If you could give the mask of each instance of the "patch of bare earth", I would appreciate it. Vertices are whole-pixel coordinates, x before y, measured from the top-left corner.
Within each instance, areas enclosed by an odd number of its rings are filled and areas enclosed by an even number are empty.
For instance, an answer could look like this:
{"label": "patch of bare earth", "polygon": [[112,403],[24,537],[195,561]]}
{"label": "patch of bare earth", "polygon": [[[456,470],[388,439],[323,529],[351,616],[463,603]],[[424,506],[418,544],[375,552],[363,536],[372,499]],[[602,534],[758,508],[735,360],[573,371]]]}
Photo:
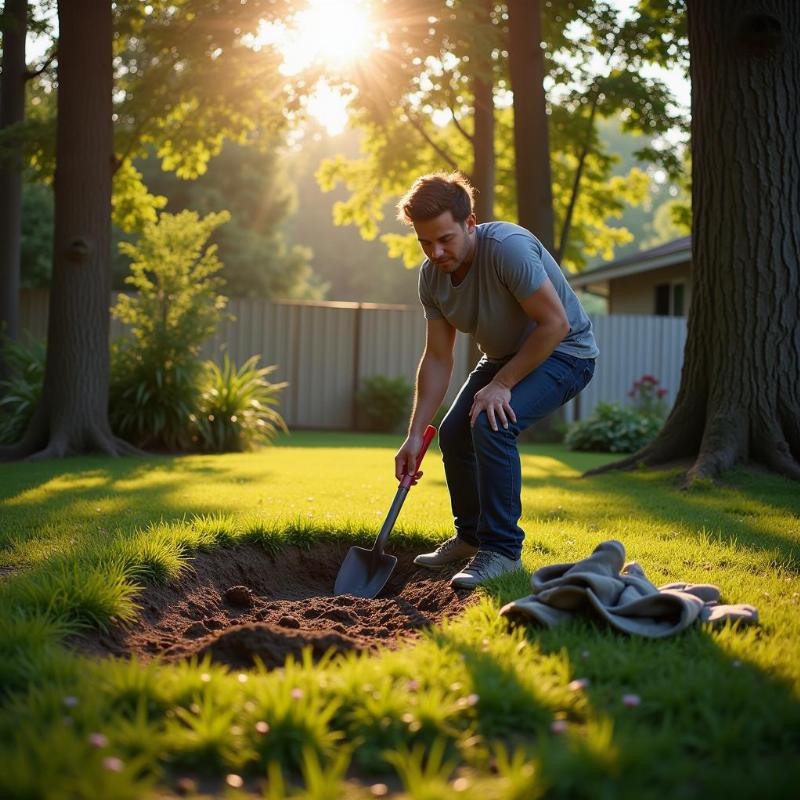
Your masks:
{"label": "patch of bare earth", "polygon": [[129,626],[115,625],[106,633],[94,632],[71,637],[68,645],[84,653],[100,656],[125,656],[172,661],[210,654],[212,660],[236,669],[252,667],[257,658],[270,668],[282,666],[290,655],[297,657],[309,645],[316,660],[329,650],[341,652],[391,646],[418,636],[421,629],[462,611],[471,600],[470,592],[456,591],[448,584],[454,570],[438,572],[417,568],[412,562],[414,553],[393,551],[399,561],[386,587],[376,600],[332,595],[334,581],[348,548],[337,544],[317,544],[309,549],[292,546],[272,555],[256,544],[198,554],[180,578],[166,585],[147,585],[135,599],[140,608],[139,619]]}

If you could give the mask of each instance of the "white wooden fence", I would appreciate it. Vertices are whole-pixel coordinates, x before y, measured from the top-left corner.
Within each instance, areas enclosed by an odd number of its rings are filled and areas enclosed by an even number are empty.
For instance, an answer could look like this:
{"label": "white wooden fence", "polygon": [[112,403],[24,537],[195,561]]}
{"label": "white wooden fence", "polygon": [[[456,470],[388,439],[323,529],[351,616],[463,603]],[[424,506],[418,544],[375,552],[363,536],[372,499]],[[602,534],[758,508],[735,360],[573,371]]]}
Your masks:
{"label": "white wooden fence", "polygon": [[[421,309],[413,306],[334,302],[273,302],[257,299],[231,299],[228,309],[236,319],[222,322],[215,336],[205,345],[203,354],[220,362],[225,351],[237,365],[256,353],[264,364],[277,365],[271,379],[290,383],[281,396],[280,410],[289,425],[296,428],[351,429],[355,418],[355,394],[364,378],[375,375],[402,376],[412,382],[424,344],[425,327]],[[626,393],[633,382],[647,372],[656,376],[668,391],[666,399],[671,404],[678,389],[686,330],[685,319],[642,316],[596,316],[593,322],[601,353],[593,381],[567,408],[567,420],[586,418],[599,401],[627,401]],[[22,328],[39,338],[47,335],[47,290],[23,290],[21,297]],[[451,400],[473,365],[473,351],[467,336],[457,335],[455,368],[446,399]],[[112,320],[111,338],[123,332],[118,322]]]}

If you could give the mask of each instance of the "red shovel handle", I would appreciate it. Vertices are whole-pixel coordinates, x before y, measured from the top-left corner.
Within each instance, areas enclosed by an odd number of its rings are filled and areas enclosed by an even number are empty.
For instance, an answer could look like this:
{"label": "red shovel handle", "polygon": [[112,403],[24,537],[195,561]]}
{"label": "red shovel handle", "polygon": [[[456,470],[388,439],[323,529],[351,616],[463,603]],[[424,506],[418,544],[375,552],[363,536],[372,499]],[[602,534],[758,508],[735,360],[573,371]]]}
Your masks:
{"label": "red shovel handle", "polygon": [[436,428],[429,424],[424,432],[422,445],[418,455],[415,468],[412,474],[406,474],[401,481],[400,486],[407,489],[412,485],[413,477],[419,470],[426,452],[436,433]]}

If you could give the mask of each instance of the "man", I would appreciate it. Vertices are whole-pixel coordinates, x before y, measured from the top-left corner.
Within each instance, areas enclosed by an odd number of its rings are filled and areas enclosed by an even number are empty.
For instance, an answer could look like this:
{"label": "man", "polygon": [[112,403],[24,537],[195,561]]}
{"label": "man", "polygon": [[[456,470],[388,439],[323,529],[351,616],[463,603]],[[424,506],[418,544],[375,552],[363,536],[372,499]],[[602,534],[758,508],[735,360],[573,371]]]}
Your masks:
{"label": "man", "polygon": [[419,293],[427,324],[426,346],[417,373],[415,400],[408,435],[394,460],[397,480],[414,468],[425,428],[443,401],[452,372],[456,329],[474,336],[483,354],[440,425],[439,440],[457,533],[431,553],[418,555],[415,564],[434,569],[471,561],[450,580],[453,587],[468,588],[521,567],[520,555],[524,533],[518,524],[521,513],[521,472],[517,438],[520,432],[574,397],[591,380],[598,351],[589,318],[551,255],[528,230],[508,222],[475,223],[472,187],[460,173],[421,176],[398,204],[398,218],[413,226],[426,258],[419,273]]}

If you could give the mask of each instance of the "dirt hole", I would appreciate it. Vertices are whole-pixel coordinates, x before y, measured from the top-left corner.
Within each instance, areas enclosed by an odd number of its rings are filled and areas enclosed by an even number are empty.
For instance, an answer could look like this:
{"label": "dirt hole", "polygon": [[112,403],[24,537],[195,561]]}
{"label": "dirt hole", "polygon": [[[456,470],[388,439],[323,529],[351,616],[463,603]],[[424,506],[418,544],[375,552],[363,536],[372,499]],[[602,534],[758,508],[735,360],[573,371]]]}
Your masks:
{"label": "dirt hole", "polygon": [[135,654],[143,661],[156,657],[168,662],[209,654],[212,660],[238,670],[252,667],[257,657],[269,668],[281,666],[291,654],[298,658],[303,648],[310,644],[315,660],[331,649],[338,652],[396,646],[399,641],[418,636],[421,629],[462,611],[472,600],[470,592],[456,591],[448,584],[454,569],[437,572],[418,568],[412,563],[415,552],[392,550],[399,560],[386,587],[375,600],[332,595],[334,581],[348,546],[323,543],[306,550],[292,545],[273,556],[256,544],[198,554],[180,579],[167,585],[148,585],[134,598],[140,607],[139,618],[133,625],[112,627],[107,633],[94,632],[70,638],[69,645],[93,656],[127,656]]}

